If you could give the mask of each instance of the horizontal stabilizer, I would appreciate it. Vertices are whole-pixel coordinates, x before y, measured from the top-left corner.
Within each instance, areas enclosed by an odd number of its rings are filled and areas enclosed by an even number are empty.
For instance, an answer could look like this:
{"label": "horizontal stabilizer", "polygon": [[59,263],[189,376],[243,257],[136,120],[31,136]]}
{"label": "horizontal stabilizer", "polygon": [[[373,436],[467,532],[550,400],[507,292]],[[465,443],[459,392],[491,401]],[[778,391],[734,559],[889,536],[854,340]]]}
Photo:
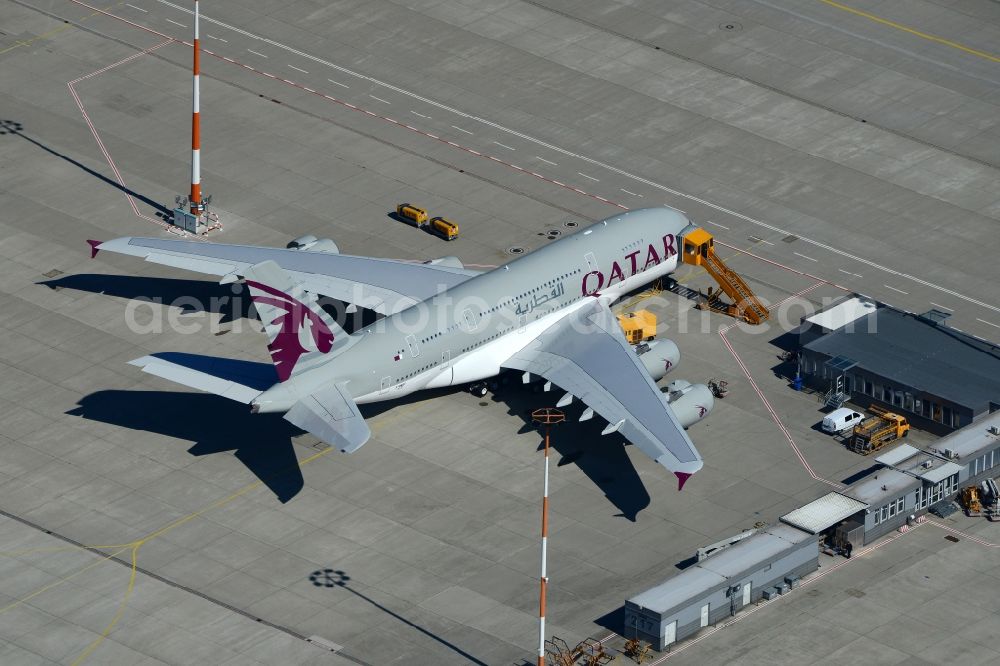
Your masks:
{"label": "horizontal stabilizer", "polygon": [[165,352],[139,358],[129,362],[147,373],[169,380],[178,384],[247,404],[278,381],[275,370],[270,364],[176,352]]}
{"label": "horizontal stabilizer", "polygon": [[352,453],[361,447],[371,437],[371,432],[352,397],[348,393],[343,383],[339,383],[316,392],[299,401],[285,414],[284,418],[299,428],[308,432],[345,453]]}

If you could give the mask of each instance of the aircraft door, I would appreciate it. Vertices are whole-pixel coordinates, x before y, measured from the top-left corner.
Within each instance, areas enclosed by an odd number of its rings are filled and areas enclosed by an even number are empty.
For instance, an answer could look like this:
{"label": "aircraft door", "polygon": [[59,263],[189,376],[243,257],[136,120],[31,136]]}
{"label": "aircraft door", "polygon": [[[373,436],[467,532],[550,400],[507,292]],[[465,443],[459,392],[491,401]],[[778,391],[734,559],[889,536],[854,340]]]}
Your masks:
{"label": "aircraft door", "polygon": [[392,376],[386,376],[381,379],[379,394],[385,394],[389,389],[392,383]]}
{"label": "aircraft door", "polygon": [[419,356],[419,348],[416,339],[414,335],[407,335],[405,339],[407,345],[412,358]]}
{"label": "aircraft door", "polygon": [[453,382],[454,374],[454,368],[451,362],[451,350],[446,350],[442,352],[441,359],[441,364],[444,370],[443,374],[445,375],[447,385],[449,385]]}
{"label": "aircraft door", "polygon": [[588,271],[595,271],[599,270],[596,258],[593,252],[587,252],[584,257],[587,265]]}
{"label": "aircraft door", "polygon": [[463,312],[463,318],[467,328],[467,332],[472,332],[477,329],[478,323],[474,314],[471,308],[466,308]]}

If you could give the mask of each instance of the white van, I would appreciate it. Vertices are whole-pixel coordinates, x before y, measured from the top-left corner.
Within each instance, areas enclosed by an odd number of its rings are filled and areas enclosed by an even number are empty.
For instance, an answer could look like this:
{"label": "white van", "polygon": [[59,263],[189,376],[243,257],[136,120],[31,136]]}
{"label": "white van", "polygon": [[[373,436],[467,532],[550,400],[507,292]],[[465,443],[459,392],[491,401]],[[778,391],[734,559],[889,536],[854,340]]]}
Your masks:
{"label": "white van", "polygon": [[866,417],[862,414],[849,408],[839,408],[824,417],[822,423],[822,430],[828,433],[837,433],[852,428]]}

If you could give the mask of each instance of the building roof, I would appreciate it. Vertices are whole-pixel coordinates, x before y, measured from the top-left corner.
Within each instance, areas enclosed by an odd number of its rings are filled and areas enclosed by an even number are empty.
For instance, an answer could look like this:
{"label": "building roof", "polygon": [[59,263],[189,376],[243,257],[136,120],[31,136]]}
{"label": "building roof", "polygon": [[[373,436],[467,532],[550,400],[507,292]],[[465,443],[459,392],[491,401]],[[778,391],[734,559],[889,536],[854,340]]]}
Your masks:
{"label": "building roof", "polygon": [[929,483],[935,484],[962,470],[963,466],[953,462],[947,462],[942,465],[930,469],[924,473],[920,474],[920,478]]}
{"label": "building roof", "polygon": [[883,306],[857,320],[850,326],[843,326],[804,345],[805,349],[832,357],[845,356],[857,362],[859,368],[914,389],[919,390],[980,412],[988,410],[990,401],[1000,403],[1000,347],[915,315]]}
{"label": "building roof", "polygon": [[738,578],[758,567],[763,563],[791,549],[805,540],[816,540],[811,535],[786,525],[774,525],[723,550],[688,568],[664,582],[629,599],[631,603],[661,614],[721,587],[726,585],[729,578]]}
{"label": "building roof", "polygon": [[919,487],[920,482],[915,476],[893,469],[882,469],[875,474],[855,484],[844,492],[850,496],[871,506],[878,507],[885,503],[890,499],[895,499],[909,490]]}
{"label": "building roof", "polygon": [[998,441],[1000,437],[990,432],[990,427],[1000,427],[1000,410],[978,420],[974,423],[944,437],[935,443],[932,450],[943,453],[945,450],[949,450],[961,460],[969,456],[973,456]]}
{"label": "building roof", "polygon": [[877,307],[874,302],[857,297],[853,297],[840,302],[805,319],[808,323],[820,326],[828,330],[836,330],[874,311]]}
{"label": "building roof", "polygon": [[782,524],[759,533],[710,556],[697,564],[696,566],[715,572],[727,578],[740,576],[758,564],[766,561],[786,551],[794,545],[812,537],[804,532]]}
{"label": "building roof", "polygon": [[663,583],[647,590],[629,599],[631,603],[661,614],[683,603],[719,587],[725,584],[727,579],[719,574],[697,566],[693,566],[672,577]]}
{"label": "building roof", "polygon": [[817,534],[858,512],[868,508],[869,504],[836,492],[831,492],[826,495],[781,517],[781,521],[812,534]]}
{"label": "building roof", "polygon": [[876,462],[886,466],[894,466],[911,457],[919,453],[919,449],[907,444],[902,444],[882,455],[875,458]]}

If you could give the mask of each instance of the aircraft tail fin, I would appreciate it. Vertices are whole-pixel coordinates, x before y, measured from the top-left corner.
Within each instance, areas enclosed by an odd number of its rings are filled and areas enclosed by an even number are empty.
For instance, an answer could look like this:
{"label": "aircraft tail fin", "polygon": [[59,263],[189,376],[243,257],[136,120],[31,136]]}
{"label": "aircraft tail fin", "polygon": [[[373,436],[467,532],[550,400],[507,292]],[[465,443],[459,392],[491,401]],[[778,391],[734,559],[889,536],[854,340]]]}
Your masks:
{"label": "aircraft tail fin", "polygon": [[345,345],[349,337],[343,329],[335,323],[319,304],[316,295],[307,291],[273,260],[267,260],[245,270],[244,277],[255,307],[268,337],[268,347],[279,379],[282,383],[294,374],[314,365]]}

